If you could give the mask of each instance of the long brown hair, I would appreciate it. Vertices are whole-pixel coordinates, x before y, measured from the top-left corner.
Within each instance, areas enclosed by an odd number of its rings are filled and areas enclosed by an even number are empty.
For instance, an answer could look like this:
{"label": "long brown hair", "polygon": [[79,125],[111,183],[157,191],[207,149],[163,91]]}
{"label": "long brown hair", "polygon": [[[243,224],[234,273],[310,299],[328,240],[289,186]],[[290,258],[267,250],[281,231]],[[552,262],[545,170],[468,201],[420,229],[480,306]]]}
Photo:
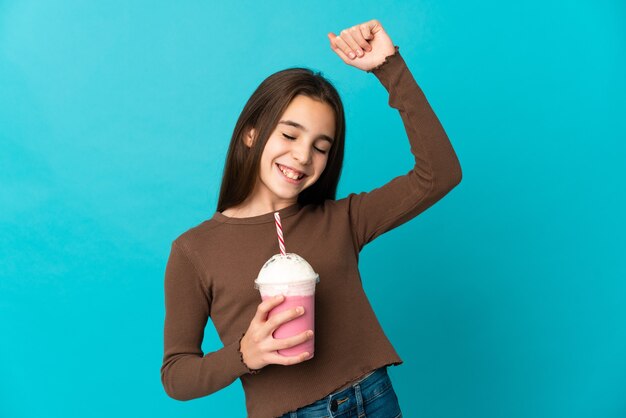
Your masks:
{"label": "long brown hair", "polygon": [[[241,113],[235,126],[231,139],[224,170],[217,208],[219,212],[242,203],[252,193],[258,175],[261,156],[269,137],[276,127],[280,118],[294,97],[301,94],[326,103],[334,110],[335,120],[335,133],[325,169],[317,181],[298,195],[298,203],[302,205],[311,204],[319,204],[328,199],[334,200],[343,162],[345,137],[345,116],[342,102],[336,88],[319,72],[315,72],[307,68],[296,67],[279,71],[266,78],[257,88],[248,100]],[[243,138],[252,127],[256,134],[251,148],[245,145]]]}

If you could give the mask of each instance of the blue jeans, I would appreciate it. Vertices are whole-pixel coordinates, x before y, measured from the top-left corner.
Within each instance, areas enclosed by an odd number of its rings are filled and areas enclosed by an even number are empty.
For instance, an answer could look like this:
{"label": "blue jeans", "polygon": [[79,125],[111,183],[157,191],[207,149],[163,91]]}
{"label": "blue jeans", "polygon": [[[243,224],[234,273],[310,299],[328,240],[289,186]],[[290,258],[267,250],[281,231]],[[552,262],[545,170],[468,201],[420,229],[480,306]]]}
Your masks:
{"label": "blue jeans", "polygon": [[279,418],[332,418],[336,417],[347,418],[401,418],[402,415],[397,397],[387,372],[387,365],[376,370],[372,374],[353,383],[351,387],[333,393],[309,405],[285,414]]}

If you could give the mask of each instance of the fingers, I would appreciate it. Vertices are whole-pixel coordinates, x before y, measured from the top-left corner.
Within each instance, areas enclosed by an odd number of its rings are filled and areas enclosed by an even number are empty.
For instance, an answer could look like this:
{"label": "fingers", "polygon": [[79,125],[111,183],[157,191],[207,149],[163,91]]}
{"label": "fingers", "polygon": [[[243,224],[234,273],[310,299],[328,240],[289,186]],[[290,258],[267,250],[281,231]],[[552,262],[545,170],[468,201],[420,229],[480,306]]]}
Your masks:
{"label": "fingers", "polygon": [[[360,24],[359,27],[360,32],[364,40],[367,41],[372,40],[375,36],[371,33],[370,28],[367,24]],[[368,42],[367,45],[368,49],[364,47],[365,50],[370,51],[371,49],[371,44],[370,46]]]}
{"label": "fingers", "polygon": [[350,63],[351,59],[347,54],[350,52],[343,52],[343,48],[339,46],[340,41],[346,50],[348,50],[347,46],[343,40],[332,33],[329,33],[328,36],[331,42],[331,47],[340,58],[346,63]]}
{"label": "fingers", "polygon": [[284,356],[277,353],[273,353],[268,356],[269,363],[277,364],[282,365],[291,365],[299,363],[304,361],[310,358],[310,355],[307,351],[301,354],[296,356]]}
{"label": "fingers", "polygon": [[313,337],[313,330],[308,330],[297,335],[291,337],[280,339],[274,339],[274,350],[283,350],[289,348],[305,342]]}
{"label": "fingers", "polygon": [[345,29],[340,32],[340,37],[331,32],[327,34],[331,42],[331,46],[335,51],[344,61],[349,62],[357,57],[364,57],[365,52],[372,52],[372,46],[369,42],[374,40],[376,33],[383,30],[378,20],[374,19],[367,22]]}
{"label": "fingers", "polygon": [[268,314],[273,308],[277,306],[284,301],[284,295],[279,295],[272,298],[268,299],[264,301],[258,305],[257,310],[254,317],[252,321],[259,323],[263,323],[266,321]]}
{"label": "fingers", "polygon": [[279,313],[273,314],[271,318],[269,318],[265,324],[266,330],[270,335],[274,330],[284,323],[294,319],[304,314],[304,307],[300,306],[299,307],[288,309]]}
{"label": "fingers", "polygon": [[345,48],[343,53],[347,52],[347,55],[354,59],[355,55],[359,57],[364,55],[363,49],[365,49],[368,44],[364,38],[359,27],[355,26],[345,29],[340,32],[340,36],[341,38],[349,48],[346,52]]}
{"label": "fingers", "polygon": [[354,26],[354,27],[341,31],[339,37],[333,36],[331,39],[331,44],[334,40],[335,45],[343,54],[351,59],[358,57],[362,57],[364,54],[363,50],[371,50],[371,48],[366,40],[358,26]]}
{"label": "fingers", "polygon": [[369,21],[362,24],[361,23],[362,31],[367,31],[368,34],[369,32],[369,36],[364,35],[365,39],[369,40],[374,38],[376,33],[381,32],[379,31],[384,31],[383,27],[377,19],[373,19]]}

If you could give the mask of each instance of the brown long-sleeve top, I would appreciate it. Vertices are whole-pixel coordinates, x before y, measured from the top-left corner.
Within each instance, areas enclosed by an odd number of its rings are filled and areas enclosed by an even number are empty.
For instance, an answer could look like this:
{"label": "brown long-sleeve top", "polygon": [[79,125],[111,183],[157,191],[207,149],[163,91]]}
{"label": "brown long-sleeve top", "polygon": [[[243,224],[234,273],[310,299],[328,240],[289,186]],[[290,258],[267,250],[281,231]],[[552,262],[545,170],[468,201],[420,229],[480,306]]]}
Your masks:
{"label": "brown long-sleeve top", "polygon": [[[275,417],[318,400],[368,372],[386,365],[397,365],[403,362],[385,335],[363,289],[358,268],[359,253],[365,245],[380,235],[410,220],[438,201],[461,181],[461,170],[457,157],[444,130],[396,46],[393,54],[371,71],[389,92],[389,106],[399,110],[416,163],[410,171],[369,192],[353,193],[339,200],[328,200],[322,205],[292,205],[279,211],[289,252],[297,253],[306,259],[320,276],[315,295],[315,357],[292,366],[270,364],[253,375],[243,363],[239,351],[241,339],[262,299],[252,284],[264,262],[277,252],[276,232],[273,213],[245,218],[232,218],[217,212],[209,219],[183,233],[173,241],[165,273],[165,298],[164,355],[161,370],[162,383],[167,394],[176,400],[188,400],[209,395],[229,385],[237,378],[242,380],[248,415],[253,418]],[[201,349],[205,326],[210,316],[224,346],[206,354]]]}

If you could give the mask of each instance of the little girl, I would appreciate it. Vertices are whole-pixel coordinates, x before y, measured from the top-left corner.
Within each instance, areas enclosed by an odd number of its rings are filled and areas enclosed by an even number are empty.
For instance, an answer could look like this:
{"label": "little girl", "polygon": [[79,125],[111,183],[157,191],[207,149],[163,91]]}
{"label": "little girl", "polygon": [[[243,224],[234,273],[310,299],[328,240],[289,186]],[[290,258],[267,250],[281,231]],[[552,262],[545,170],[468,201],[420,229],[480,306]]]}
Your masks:
{"label": "little girl", "polygon": [[[386,367],[403,363],[385,335],[364,293],[358,268],[360,250],[378,236],[414,218],[444,196],[461,181],[461,167],[444,130],[399,52],[377,19],[342,30],[339,37],[329,32],[330,48],[347,64],[375,75],[389,93],[389,105],[400,112],[415,161],[414,169],[369,192],[353,193],[340,200],[334,200],[344,155],[345,120],[342,103],[336,89],[322,76],[302,67],[282,70],[266,78],[248,100],[236,124],[228,152],[217,210],[211,218],[185,232],[173,241],[165,273],[165,300],[164,353],[161,376],[165,392],[174,399],[188,400],[209,395],[241,379],[249,417],[398,417],[402,416]],[[321,277],[315,292],[315,329],[281,340],[271,336],[278,326],[302,314],[302,309],[287,310],[268,318],[268,313],[282,302],[281,296],[263,302],[253,283],[262,265],[277,251],[274,211],[279,213],[288,250],[304,257]],[[205,327],[210,316],[224,346],[205,355],[201,349]],[[315,355],[283,356],[276,351],[294,346],[311,338],[315,331]],[[382,145],[394,138],[379,138]]]}

